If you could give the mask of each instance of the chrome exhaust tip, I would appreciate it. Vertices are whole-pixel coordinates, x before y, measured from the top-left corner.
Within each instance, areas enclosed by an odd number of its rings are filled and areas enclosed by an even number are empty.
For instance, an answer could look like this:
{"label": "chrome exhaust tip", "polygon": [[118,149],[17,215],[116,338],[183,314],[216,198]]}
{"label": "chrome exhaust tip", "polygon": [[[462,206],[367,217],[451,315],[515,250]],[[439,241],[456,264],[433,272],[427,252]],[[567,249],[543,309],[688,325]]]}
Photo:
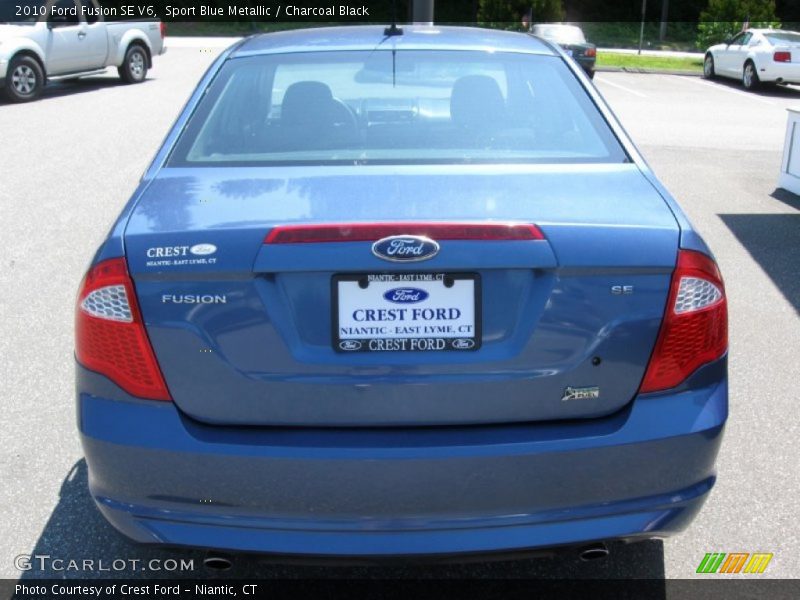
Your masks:
{"label": "chrome exhaust tip", "polygon": [[203,565],[210,570],[219,571],[228,571],[232,566],[232,560],[229,556],[219,553],[209,552],[203,560]]}
{"label": "chrome exhaust tip", "polygon": [[579,552],[579,557],[581,561],[588,562],[606,558],[609,554],[608,547],[603,543],[598,543],[582,548]]}

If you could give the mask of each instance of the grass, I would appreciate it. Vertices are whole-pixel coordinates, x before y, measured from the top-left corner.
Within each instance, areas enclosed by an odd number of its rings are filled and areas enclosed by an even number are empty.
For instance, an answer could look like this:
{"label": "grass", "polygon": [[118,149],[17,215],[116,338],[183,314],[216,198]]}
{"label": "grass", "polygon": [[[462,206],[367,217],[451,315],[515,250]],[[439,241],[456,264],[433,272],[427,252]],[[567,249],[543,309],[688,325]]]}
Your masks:
{"label": "grass", "polygon": [[702,59],[671,57],[653,56],[630,54],[611,53],[599,51],[597,57],[597,67],[643,68],[660,69],[683,71],[702,72],[703,66]]}
{"label": "grass", "polygon": [[[644,29],[643,48],[650,50],[663,50],[696,51],[697,23],[669,22],[666,32],[666,37],[662,40],[660,36],[660,23],[647,22]],[[623,48],[637,48],[639,43],[640,24],[632,22],[584,22],[580,24],[588,40],[600,47]]]}

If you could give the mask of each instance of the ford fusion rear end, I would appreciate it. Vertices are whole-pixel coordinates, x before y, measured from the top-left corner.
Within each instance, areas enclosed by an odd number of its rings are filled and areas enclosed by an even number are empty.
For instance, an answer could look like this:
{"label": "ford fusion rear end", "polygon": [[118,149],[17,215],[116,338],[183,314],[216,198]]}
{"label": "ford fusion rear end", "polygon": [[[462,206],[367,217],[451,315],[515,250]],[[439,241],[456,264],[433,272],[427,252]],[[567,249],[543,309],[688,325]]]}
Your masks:
{"label": "ford fusion rear end", "polygon": [[698,511],[715,481],[714,463],[727,413],[727,309],[723,281],[705,245],[649,170],[584,75],[549,46],[529,36],[460,28],[416,29],[383,41],[381,28],[345,28],[273,34],[247,40],[223,55],[206,75],[80,286],[76,310],[79,423],[90,472],[90,489],[101,511],[121,532],[141,542],[298,554],[335,555],[397,555],[503,551],[607,539],[664,536],[684,528]]}

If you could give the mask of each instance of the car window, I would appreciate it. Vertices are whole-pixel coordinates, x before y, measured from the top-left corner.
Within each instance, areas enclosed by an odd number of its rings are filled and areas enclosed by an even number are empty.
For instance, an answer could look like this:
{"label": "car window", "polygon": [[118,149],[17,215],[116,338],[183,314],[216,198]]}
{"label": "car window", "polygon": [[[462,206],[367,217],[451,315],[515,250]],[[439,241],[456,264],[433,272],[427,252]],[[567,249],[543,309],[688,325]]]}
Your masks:
{"label": "car window", "polygon": [[752,33],[746,33],[740,42],[741,45],[748,45],[752,37]]}
{"label": "car window", "polygon": [[731,40],[730,45],[741,45],[746,34],[744,33],[739,33]]}
{"label": "car window", "polygon": [[9,23],[33,23],[46,13],[46,0],[0,0],[0,22]]}
{"label": "car window", "polygon": [[773,32],[769,33],[765,33],[764,36],[772,45],[793,44],[800,44],[800,33],[790,32]]}
{"label": "car window", "polygon": [[87,23],[90,24],[96,23],[98,20],[98,15],[97,8],[92,0],[80,0],[81,5],[82,13]]}
{"label": "car window", "polygon": [[78,9],[75,4],[74,0],[57,0],[50,9],[48,20],[53,23],[63,25],[77,25],[79,22],[79,18]]}
{"label": "car window", "polygon": [[604,119],[574,75],[560,57],[492,52],[441,51],[377,51],[363,52],[308,52],[231,59],[223,66],[183,133],[169,162],[174,166],[233,164],[298,164],[520,162],[622,162],[626,156]]}

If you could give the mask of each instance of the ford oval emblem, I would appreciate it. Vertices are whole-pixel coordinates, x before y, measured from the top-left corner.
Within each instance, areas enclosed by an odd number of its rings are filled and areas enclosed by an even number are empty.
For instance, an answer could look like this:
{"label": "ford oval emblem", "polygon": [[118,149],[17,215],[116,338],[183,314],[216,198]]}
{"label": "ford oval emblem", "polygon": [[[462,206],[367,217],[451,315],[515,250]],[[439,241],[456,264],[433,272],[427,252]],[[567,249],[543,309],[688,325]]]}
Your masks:
{"label": "ford oval emblem", "polygon": [[362,346],[362,342],[357,340],[342,340],[339,344],[339,349],[346,351],[353,351],[360,350]]}
{"label": "ford oval emblem", "polygon": [[404,235],[398,235],[380,239],[372,245],[372,251],[375,256],[388,261],[399,262],[411,262],[427,260],[438,254],[440,247],[437,242],[424,236]]}
{"label": "ford oval emblem", "polygon": [[475,343],[472,339],[466,338],[462,338],[458,339],[455,339],[452,343],[453,348],[463,350],[470,349],[474,347]]}
{"label": "ford oval emblem", "polygon": [[213,254],[216,252],[217,248],[215,245],[208,243],[200,243],[192,246],[189,250],[193,255],[203,256]]}
{"label": "ford oval emblem", "polygon": [[393,288],[382,294],[387,301],[400,304],[409,304],[423,301],[429,297],[429,293],[424,290],[417,288],[408,287],[404,288]]}

